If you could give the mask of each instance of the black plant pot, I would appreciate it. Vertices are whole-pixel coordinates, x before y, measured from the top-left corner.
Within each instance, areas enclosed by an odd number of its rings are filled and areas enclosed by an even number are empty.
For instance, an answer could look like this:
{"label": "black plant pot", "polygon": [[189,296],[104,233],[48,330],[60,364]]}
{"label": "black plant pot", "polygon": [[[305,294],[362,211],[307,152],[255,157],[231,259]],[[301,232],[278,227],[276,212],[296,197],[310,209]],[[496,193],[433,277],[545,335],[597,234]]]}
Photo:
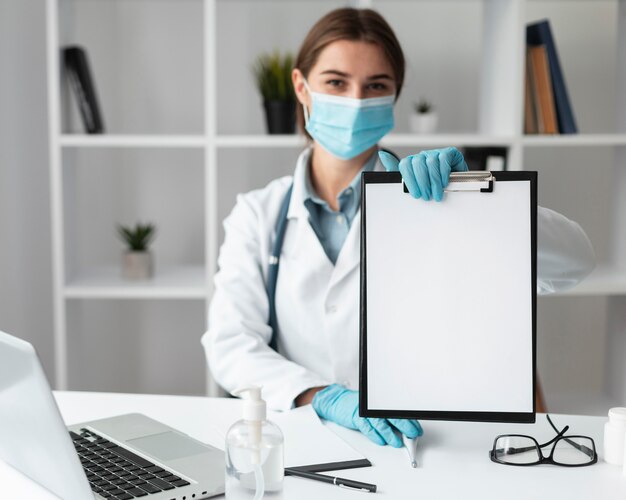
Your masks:
{"label": "black plant pot", "polygon": [[295,131],[295,100],[271,100],[269,101],[264,101],[264,105],[266,118],[267,128],[269,134],[293,134]]}

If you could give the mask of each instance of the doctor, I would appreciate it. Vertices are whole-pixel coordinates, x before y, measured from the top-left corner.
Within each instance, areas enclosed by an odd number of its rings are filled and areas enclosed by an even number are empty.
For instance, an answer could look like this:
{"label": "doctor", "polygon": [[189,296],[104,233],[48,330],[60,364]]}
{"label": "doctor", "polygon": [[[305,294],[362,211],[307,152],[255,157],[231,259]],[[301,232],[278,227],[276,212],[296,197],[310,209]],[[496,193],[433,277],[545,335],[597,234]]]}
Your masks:
{"label": "doctor", "polygon": [[[320,416],[361,432],[378,444],[402,445],[397,430],[412,438],[423,432],[417,421],[360,418],[358,412],[360,189],[360,172],[375,169],[399,170],[417,203],[445,202],[442,195],[451,171],[468,170],[461,153],[454,148],[425,151],[399,160],[379,150],[376,143],[393,128],[393,106],[402,88],[405,69],[403,52],[391,28],[376,11],[345,8],[332,11],[317,22],[306,37],[296,59],[292,77],[296,95],[301,105],[299,121],[311,145],[300,154],[293,177],[279,178],[262,189],[238,196],[235,208],[224,222],[225,240],[219,255],[219,271],[215,278],[215,293],[209,310],[209,329],[202,339],[211,371],[218,383],[228,391],[250,384],[262,384],[264,397],[272,409],[283,410],[310,403]],[[538,292],[547,293],[573,286],[594,268],[594,255],[589,240],[578,224],[546,208],[538,209]],[[415,304],[416,316],[429,313]],[[425,238],[425,244],[437,244]]]}

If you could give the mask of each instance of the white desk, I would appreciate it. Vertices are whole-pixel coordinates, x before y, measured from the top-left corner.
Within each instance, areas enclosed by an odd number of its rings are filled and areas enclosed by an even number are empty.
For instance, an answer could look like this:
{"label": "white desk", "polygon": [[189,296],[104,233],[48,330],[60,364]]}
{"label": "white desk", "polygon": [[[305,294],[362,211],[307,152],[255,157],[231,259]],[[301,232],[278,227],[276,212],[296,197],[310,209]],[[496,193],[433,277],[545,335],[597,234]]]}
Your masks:
{"label": "white desk", "polygon": [[[378,491],[372,499],[381,497],[397,499],[481,499],[501,497],[505,500],[545,498],[558,499],[626,499],[626,476],[622,476],[621,467],[610,466],[602,461],[604,418],[596,417],[554,415],[555,424],[559,426],[570,425],[571,433],[593,436],[600,458],[598,464],[589,467],[569,468],[552,466],[512,467],[492,463],[487,455],[497,434],[518,432],[532,435],[541,443],[553,437],[554,433],[543,415],[539,415],[535,425],[486,424],[476,423],[422,422],[425,434],[420,443],[419,468],[411,469],[405,449],[375,446],[359,433],[332,425],[333,429],[373,463],[373,467],[337,472],[340,476],[377,484]],[[70,424],[130,412],[141,412],[183,431],[202,441],[221,446],[220,439],[210,425],[211,415],[220,412],[231,413],[234,420],[239,418],[239,401],[226,399],[165,396],[62,392],[55,394],[66,423]],[[347,490],[323,483],[286,476],[282,495],[274,498],[295,499],[357,499],[369,494]],[[0,462],[0,498],[37,500],[55,498]]]}

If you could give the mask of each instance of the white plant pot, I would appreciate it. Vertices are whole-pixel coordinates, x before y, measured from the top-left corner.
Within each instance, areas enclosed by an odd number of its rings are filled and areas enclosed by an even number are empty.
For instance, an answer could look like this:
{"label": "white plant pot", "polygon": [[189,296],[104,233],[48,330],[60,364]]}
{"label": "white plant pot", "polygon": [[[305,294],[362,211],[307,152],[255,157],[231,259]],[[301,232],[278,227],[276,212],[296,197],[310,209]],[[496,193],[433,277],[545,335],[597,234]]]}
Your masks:
{"label": "white plant pot", "polygon": [[132,280],[144,280],[152,278],[153,274],[153,257],[150,251],[125,251],[122,257],[122,275],[125,279]]}
{"label": "white plant pot", "polygon": [[409,124],[411,132],[418,134],[431,134],[435,132],[437,128],[438,118],[437,113],[432,112],[430,113],[415,113],[411,114],[409,120]]}

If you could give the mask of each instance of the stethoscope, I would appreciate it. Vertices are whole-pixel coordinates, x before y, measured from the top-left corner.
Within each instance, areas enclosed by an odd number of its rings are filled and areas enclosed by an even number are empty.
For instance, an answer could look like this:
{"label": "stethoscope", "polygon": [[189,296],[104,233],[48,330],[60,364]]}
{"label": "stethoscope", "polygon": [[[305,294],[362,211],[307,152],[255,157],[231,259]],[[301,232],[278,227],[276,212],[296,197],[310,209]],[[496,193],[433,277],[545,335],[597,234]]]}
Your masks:
{"label": "stethoscope", "polygon": [[[293,182],[286,193],[281,205],[275,228],[275,239],[272,246],[272,250],[269,259],[267,286],[267,290],[269,306],[269,314],[268,325],[272,328],[272,333],[269,345],[271,348],[277,351],[277,336],[278,326],[276,313],[275,300],[278,273],[279,269],[280,257],[282,250],[284,238],[288,222],[287,216],[293,188]],[[391,151],[381,148],[381,151],[384,151],[399,159],[396,154]]]}
{"label": "stethoscope", "polygon": [[282,202],[275,229],[275,238],[269,260],[267,287],[267,291],[269,303],[269,317],[268,324],[272,329],[272,335],[268,346],[277,351],[277,321],[275,303],[276,287],[281,253],[288,220],[287,216],[293,188],[293,182],[289,188]]}

